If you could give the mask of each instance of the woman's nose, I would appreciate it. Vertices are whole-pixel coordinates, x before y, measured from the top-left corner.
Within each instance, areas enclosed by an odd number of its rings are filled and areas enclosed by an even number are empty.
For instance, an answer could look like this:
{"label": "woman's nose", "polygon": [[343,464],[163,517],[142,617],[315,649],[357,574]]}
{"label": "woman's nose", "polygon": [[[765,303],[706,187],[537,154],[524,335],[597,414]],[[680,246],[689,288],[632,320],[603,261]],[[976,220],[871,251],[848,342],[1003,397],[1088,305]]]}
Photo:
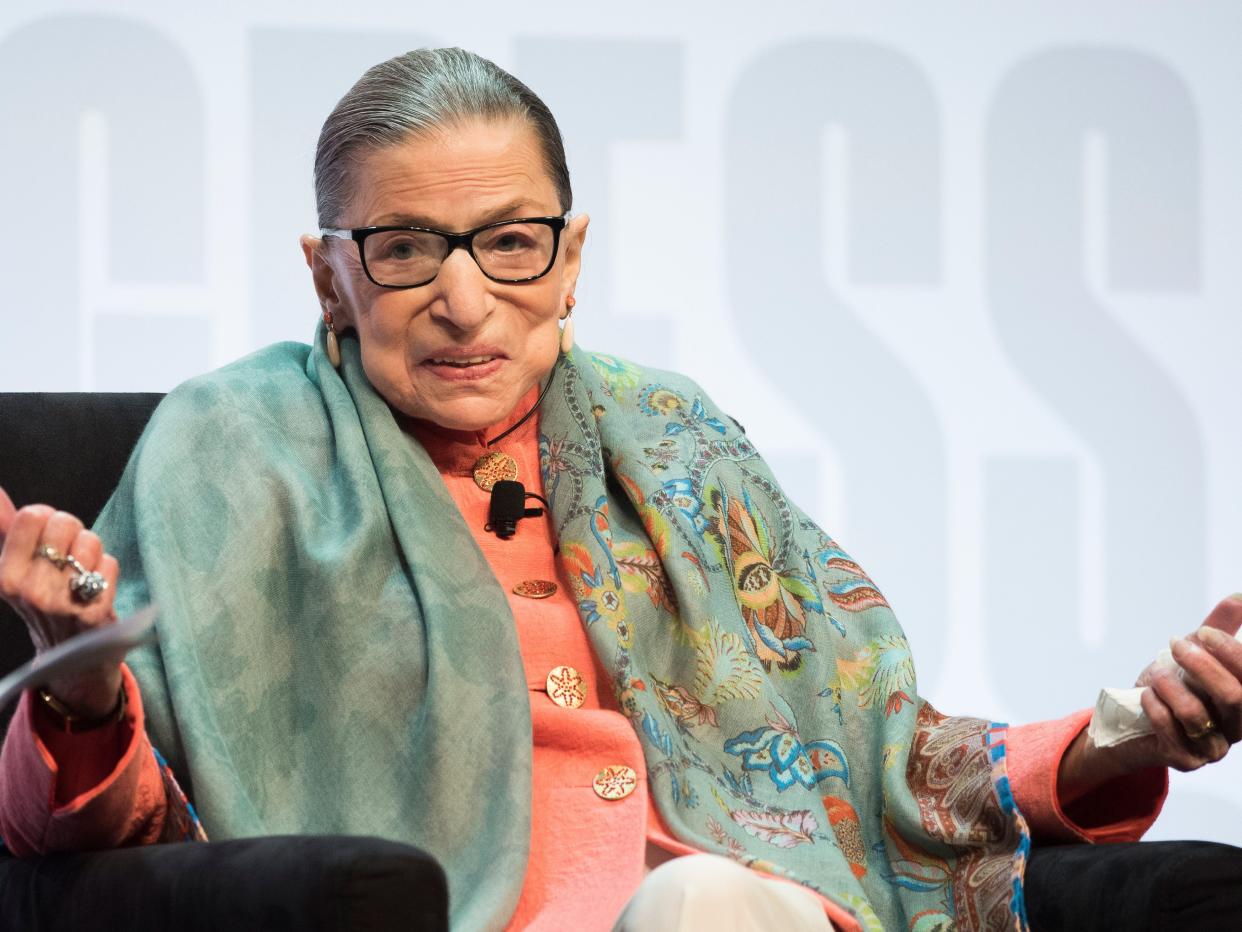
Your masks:
{"label": "woman's nose", "polygon": [[474,331],[491,315],[492,303],[488,287],[489,281],[465,248],[456,248],[443,260],[435,280],[439,293],[438,299],[432,303],[431,313],[463,331]]}

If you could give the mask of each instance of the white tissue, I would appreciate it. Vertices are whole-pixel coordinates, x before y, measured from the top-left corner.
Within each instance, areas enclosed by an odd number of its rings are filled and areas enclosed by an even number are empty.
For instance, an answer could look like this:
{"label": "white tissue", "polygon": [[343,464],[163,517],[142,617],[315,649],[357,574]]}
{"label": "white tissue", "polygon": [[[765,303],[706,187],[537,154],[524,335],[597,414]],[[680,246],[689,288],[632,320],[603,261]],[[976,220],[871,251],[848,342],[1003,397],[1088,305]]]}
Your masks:
{"label": "white tissue", "polygon": [[[1105,688],[1100,692],[1088,730],[1088,735],[1097,747],[1106,748],[1153,733],[1153,728],[1141,705],[1142,687],[1128,688]],[[1155,659],[1155,664],[1172,670],[1181,678],[1185,678],[1185,672],[1173,658],[1170,649],[1160,650]]]}
{"label": "white tissue", "polygon": [[1153,730],[1150,721],[1141,706],[1142,687],[1128,688],[1106,688],[1101,690],[1088,729],[1088,735],[1097,748],[1108,748],[1147,734],[1151,734]]}

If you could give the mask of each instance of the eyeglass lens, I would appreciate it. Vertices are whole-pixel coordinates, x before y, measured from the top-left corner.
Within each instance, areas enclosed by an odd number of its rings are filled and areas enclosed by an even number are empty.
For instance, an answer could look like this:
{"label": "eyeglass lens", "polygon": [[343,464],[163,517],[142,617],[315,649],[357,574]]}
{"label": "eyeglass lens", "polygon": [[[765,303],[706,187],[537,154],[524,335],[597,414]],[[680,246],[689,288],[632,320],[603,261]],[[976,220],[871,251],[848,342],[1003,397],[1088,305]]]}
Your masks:
{"label": "eyeglass lens", "polygon": [[[552,262],[556,232],[548,225],[534,223],[516,223],[485,229],[476,234],[472,242],[473,255],[483,272],[494,279],[516,281],[543,274]],[[436,233],[403,230],[373,233],[364,242],[366,264],[372,278],[382,285],[403,286],[419,284],[434,278],[448,254],[448,241]]]}

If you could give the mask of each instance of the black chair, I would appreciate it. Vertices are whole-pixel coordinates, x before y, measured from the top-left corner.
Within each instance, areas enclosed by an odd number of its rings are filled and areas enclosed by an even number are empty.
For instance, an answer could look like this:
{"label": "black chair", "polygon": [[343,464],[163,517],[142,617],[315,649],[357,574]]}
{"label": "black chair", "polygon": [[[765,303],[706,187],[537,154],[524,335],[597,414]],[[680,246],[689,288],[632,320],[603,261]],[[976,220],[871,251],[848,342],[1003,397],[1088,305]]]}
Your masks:
{"label": "black chair", "polygon": [[[377,838],[299,836],[258,838],[199,844],[162,845],[21,860],[0,852],[0,930],[31,932],[122,932],[146,930],[267,930],[285,932],[377,932],[448,929],[448,892],[443,870],[429,855],[411,846]],[[71,512],[92,524],[121,475],[130,454],[161,394],[0,394],[0,484],[19,506],[40,501]],[[33,649],[22,622],[0,601],[0,675],[31,658]],[[0,726],[6,726],[13,710],[3,709]]]}

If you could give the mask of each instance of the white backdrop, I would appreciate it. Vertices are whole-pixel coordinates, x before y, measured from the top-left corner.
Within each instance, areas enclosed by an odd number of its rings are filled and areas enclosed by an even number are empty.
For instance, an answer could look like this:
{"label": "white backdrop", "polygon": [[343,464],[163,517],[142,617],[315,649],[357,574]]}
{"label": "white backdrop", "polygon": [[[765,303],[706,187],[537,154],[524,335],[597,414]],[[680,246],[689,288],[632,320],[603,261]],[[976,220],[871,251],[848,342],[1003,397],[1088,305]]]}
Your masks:
{"label": "white backdrop", "polygon": [[[314,228],[311,170],[313,143],[326,112],[367,65],[417,45],[465,45],[513,71],[547,99],[566,134],[577,209],[593,215],[576,319],[581,344],[692,374],[743,424],[795,497],[869,568],[896,607],[916,648],[922,692],[944,710],[1025,722],[1091,704],[1100,685],[1125,685],[1170,636],[1190,629],[1219,597],[1242,588],[1242,313],[1242,54],[1242,7],[1232,0],[1170,4],[916,2],[858,5],[831,2],[574,4],[367,2],[176,5],[155,0],[67,3],[10,0],[0,8],[0,282],[0,390],[161,390],[275,340],[309,340],[317,310],[296,237]],[[1176,781],[1154,836],[1242,841],[1242,751],[1233,760]]]}

